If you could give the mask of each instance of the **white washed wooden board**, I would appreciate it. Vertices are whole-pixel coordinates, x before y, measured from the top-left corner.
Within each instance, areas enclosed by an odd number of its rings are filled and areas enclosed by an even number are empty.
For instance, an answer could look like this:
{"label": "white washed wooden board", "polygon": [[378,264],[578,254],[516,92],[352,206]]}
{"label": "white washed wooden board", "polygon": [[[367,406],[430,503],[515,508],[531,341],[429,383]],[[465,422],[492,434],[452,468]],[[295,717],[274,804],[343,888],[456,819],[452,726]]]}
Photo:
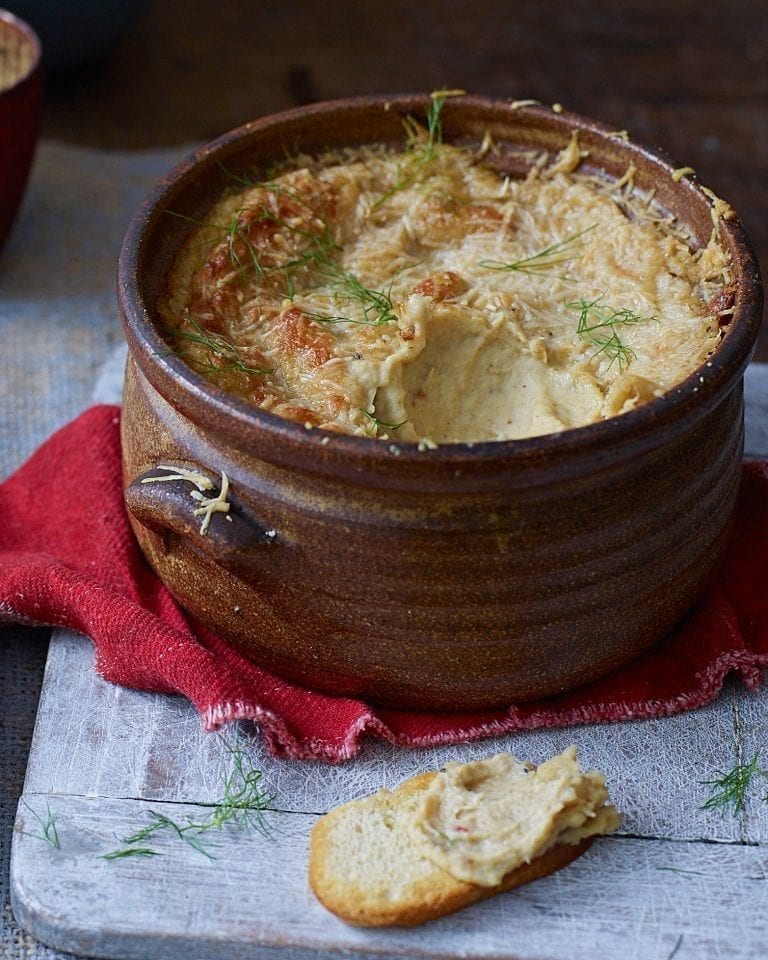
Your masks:
{"label": "white washed wooden board", "polygon": [[[709,792],[698,783],[703,771],[732,768],[735,759],[735,721],[754,701],[761,706],[750,713],[749,739],[759,741],[742,749],[750,756],[768,732],[764,697],[740,692],[735,684],[726,696],[702,709],[656,720],[603,724],[531,732],[452,746],[407,751],[372,739],[356,759],[338,767],[314,761],[276,760],[264,751],[250,723],[238,728],[247,732],[254,764],[261,770],[282,811],[321,814],[331,807],[453,759],[467,760],[506,748],[537,762],[576,741],[583,765],[608,771],[613,799],[625,815],[625,834],[691,839],[707,838],[733,842],[768,837],[768,805],[755,804],[751,818],[721,817],[700,809]],[[222,743],[202,730],[197,713],[182,698],[140,693],[105,683],[92,671],[92,644],[76,634],[59,631],[52,645],[25,787],[28,793],[168,801],[214,802],[220,793]]]}
{"label": "white washed wooden board", "polygon": [[[709,792],[700,782],[768,748],[768,694],[751,695],[732,683],[716,702],[700,710],[658,720],[541,731],[450,747],[406,751],[372,740],[355,760],[340,766],[272,759],[264,750],[257,730],[244,725],[235,733],[274,798],[270,837],[228,829],[217,835],[214,862],[169,837],[152,838],[162,857],[106,862],[100,856],[119,845],[119,839],[149,822],[149,810],[160,810],[183,822],[187,815],[199,819],[219,796],[224,747],[218,738],[203,731],[195,711],[181,698],[156,696],[111,686],[94,675],[91,642],[70,632],[54,632],[12,852],[11,879],[14,912],[31,933],[60,950],[92,956],[170,960],[345,957],[504,958],[519,960],[652,960],[714,958],[762,960],[768,955],[768,808],[765,782],[753,785],[744,814],[737,817],[700,809]],[[307,838],[317,816],[332,806],[452,759],[468,759],[504,749],[538,762],[572,742],[577,742],[584,764],[606,770],[613,797],[626,816],[619,836],[602,839],[579,861],[552,877],[415,930],[364,931],[346,927],[315,902],[306,881]],[[768,454],[768,371],[761,367],[748,371],[747,452],[755,455]],[[38,832],[30,809],[44,816],[49,805],[62,840],[59,851],[21,831]]]}
{"label": "white washed wooden board", "polygon": [[[242,958],[326,955],[328,951],[374,956],[465,957],[535,957],[566,956],[572,959],[668,957],[682,936],[677,956],[699,958],[765,956],[764,915],[767,903],[764,850],[749,846],[611,839],[559,874],[417,930],[368,931],[350,928],[326,914],[307,889],[304,866],[306,844],[315,816],[288,814],[274,816],[277,838],[251,840],[246,854],[212,866],[188,848],[167,842],[168,857],[120,862],[119,881],[115,865],[97,859],[116,831],[143,824],[143,804],[127,801],[53,799],[50,808],[62,825],[61,845],[77,847],[63,875],[59,857],[26,843],[16,848],[17,868],[38,879],[34,894],[16,879],[16,903],[24,902],[19,919],[54,938],[61,937],[62,916],[57,912],[62,902],[69,904],[66,948],[89,954],[144,958]],[[72,904],[83,912],[73,917]]]}
{"label": "white washed wooden board", "polygon": [[[735,818],[701,810],[707,791],[698,781],[716,769],[724,769],[768,743],[768,696],[748,694],[733,685],[714,705],[666,719],[537,732],[451,747],[406,752],[372,740],[358,759],[340,766],[274,759],[265,753],[256,731],[242,725],[236,734],[275,799],[269,837],[230,829],[216,835],[213,862],[170,837],[152,838],[160,857],[106,862],[99,856],[118,847],[120,838],[149,823],[149,810],[162,810],[178,821],[205,816],[203,805],[219,797],[223,747],[218,737],[203,732],[196,714],[184,700],[124,690],[101,681],[92,670],[92,647],[87,639],[59,630],[52,644],[25,789],[13,844],[12,895],[17,918],[36,936],[61,950],[95,956],[182,960],[261,957],[300,958],[353,954],[368,957],[494,957],[527,960],[577,960],[597,957],[665,960],[677,946],[676,958],[762,958],[768,955],[768,807],[761,800],[767,786],[755,784],[745,815]],[[338,922],[315,901],[306,882],[307,837],[317,815],[333,805],[452,758],[468,758],[507,748],[536,761],[576,741],[585,763],[607,770],[613,794],[627,816],[619,837],[600,840],[585,857],[557,875],[414,931],[359,931]],[[62,841],[59,851],[19,831],[39,832],[29,808],[44,816],[49,804]]]}

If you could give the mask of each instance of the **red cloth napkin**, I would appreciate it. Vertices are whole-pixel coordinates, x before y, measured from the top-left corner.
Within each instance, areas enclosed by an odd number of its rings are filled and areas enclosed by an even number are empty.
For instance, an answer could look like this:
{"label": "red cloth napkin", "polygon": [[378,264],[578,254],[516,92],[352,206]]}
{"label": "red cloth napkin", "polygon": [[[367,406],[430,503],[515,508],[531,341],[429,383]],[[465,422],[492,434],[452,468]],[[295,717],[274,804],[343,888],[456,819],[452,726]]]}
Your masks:
{"label": "red cloth napkin", "polygon": [[273,754],[338,761],[354,756],[366,734],[379,736],[404,746],[420,746],[474,739],[520,729],[659,716],[703,705],[718,693],[728,672],[734,671],[749,688],[756,688],[768,659],[768,596],[764,590],[768,565],[768,462],[746,462],[744,468],[735,535],[719,572],[705,596],[671,634],[647,654],[623,670],[568,695],[500,710],[454,714],[423,713],[373,708],[357,700],[327,696],[287,682],[250,663],[182,611],[145,562],[129,527],[122,496],[118,406],[95,406],[49,439],[0,489],[0,619],[65,626],[94,638],[97,670],[108,681],[142,690],[183,694],[196,706],[209,730],[242,718],[259,722]]}

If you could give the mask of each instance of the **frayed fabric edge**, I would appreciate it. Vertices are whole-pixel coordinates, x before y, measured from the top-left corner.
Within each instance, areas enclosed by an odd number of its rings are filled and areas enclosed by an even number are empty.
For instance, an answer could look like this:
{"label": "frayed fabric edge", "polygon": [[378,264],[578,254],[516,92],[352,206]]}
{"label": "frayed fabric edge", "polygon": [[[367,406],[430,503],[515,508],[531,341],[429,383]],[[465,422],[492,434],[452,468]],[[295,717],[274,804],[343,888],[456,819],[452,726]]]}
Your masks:
{"label": "frayed fabric edge", "polygon": [[695,689],[668,700],[650,700],[640,705],[597,702],[589,706],[570,708],[557,717],[547,711],[539,711],[524,715],[512,706],[508,719],[490,721],[425,736],[398,734],[371,712],[364,713],[350,726],[342,740],[299,739],[278,715],[253,703],[241,702],[225,703],[208,707],[202,714],[204,728],[214,731],[230,723],[247,720],[257,723],[262,730],[267,748],[272,755],[298,760],[318,760],[337,764],[354,758],[359,752],[366,737],[375,736],[402,747],[427,747],[474,741],[521,731],[528,731],[545,727],[556,728],[593,723],[613,723],[669,716],[704,706],[718,696],[728,675],[733,672],[748,691],[757,692],[761,685],[763,671],[768,665],[768,657],[754,654],[736,655],[726,654],[697,674],[698,685]]}

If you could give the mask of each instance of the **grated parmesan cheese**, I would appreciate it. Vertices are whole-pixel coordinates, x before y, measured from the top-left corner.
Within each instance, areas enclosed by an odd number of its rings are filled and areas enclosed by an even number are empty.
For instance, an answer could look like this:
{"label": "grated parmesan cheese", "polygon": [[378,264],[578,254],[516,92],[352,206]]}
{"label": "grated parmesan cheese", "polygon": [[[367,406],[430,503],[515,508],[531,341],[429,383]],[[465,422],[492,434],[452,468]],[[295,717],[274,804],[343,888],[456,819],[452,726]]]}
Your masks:
{"label": "grated parmesan cheese", "polygon": [[142,479],[141,483],[150,483],[177,480],[181,480],[192,483],[199,491],[205,491],[213,488],[213,484],[209,478],[198,472],[183,468],[166,465],[158,465],[156,469],[161,470],[170,471],[168,475],[155,477],[147,477]]}
{"label": "grated parmesan cheese", "polygon": [[213,489],[214,485],[210,479],[201,473],[184,468],[166,465],[160,465],[155,469],[169,471],[167,475],[146,477],[141,480],[141,484],[178,480],[190,483],[196,488],[190,492],[190,497],[200,505],[193,510],[193,515],[202,517],[199,534],[206,535],[213,514],[219,512],[225,513],[228,521],[232,522],[232,518],[229,514],[231,504],[227,500],[229,489],[229,480],[225,472],[221,470],[221,484],[219,493],[213,497],[204,496],[205,492]]}
{"label": "grated parmesan cheese", "polygon": [[200,528],[200,534],[205,535],[214,513],[221,512],[227,514],[226,519],[232,523],[231,515],[229,517],[230,504],[227,500],[229,488],[229,481],[226,473],[222,470],[220,491],[216,497],[206,497],[197,490],[191,492],[190,496],[200,504],[193,512],[195,516],[202,516],[202,520]]}
{"label": "grated parmesan cheese", "polygon": [[[272,179],[223,196],[192,236],[169,276],[170,293],[158,305],[164,328],[173,330],[174,348],[198,371],[255,406],[305,426],[361,436],[375,436],[422,445],[511,439],[556,432],[622,414],[665,393],[695,370],[716,349],[728,304],[718,297],[730,279],[727,259],[715,229],[707,246],[697,250],[688,232],[638,189],[632,164],[619,180],[610,181],[579,171],[586,154],[574,133],[557,156],[531,155],[529,175],[517,181],[494,169],[494,145],[486,136],[479,152],[434,142],[412,121],[406,154],[370,147],[316,157],[300,157]],[[728,213],[713,200],[713,218]]]}

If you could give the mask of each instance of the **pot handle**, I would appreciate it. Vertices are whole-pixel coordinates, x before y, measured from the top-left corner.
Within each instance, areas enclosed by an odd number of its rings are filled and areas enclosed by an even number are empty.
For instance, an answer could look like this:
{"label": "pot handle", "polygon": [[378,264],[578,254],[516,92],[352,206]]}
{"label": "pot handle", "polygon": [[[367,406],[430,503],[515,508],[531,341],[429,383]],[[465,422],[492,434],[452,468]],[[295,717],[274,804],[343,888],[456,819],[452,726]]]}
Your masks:
{"label": "pot handle", "polygon": [[130,514],[140,523],[161,537],[165,553],[170,549],[170,535],[174,534],[192,543],[229,571],[237,573],[247,572],[249,556],[254,549],[277,544],[277,531],[268,528],[234,497],[225,473],[215,480],[196,466],[160,465],[137,476],[125,491],[125,503]]}

